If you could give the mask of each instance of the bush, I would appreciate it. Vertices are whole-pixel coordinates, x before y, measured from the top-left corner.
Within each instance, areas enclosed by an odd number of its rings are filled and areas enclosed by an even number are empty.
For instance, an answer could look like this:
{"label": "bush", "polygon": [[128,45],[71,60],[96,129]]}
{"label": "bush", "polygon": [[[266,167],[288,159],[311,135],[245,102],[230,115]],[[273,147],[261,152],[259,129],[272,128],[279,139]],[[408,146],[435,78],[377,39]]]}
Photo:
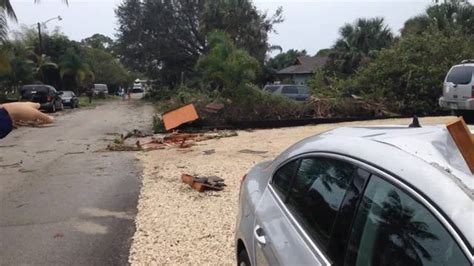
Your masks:
{"label": "bush", "polygon": [[293,119],[305,117],[311,112],[308,104],[294,101],[283,96],[271,94],[263,91],[254,85],[248,84],[239,89],[235,90],[236,97],[231,99],[225,109],[223,114],[228,121],[237,120],[270,120]]}
{"label": "bush", "polygon": [[413,35],[402,38],[396,45],[389,49],[382,50],[377,58],[366,67],[357,72],[352,78],[344,81],[338,81],[333,84],[343,94],[356,94],[370,101],[382,103],[391,111],[407,115],[426,115],[439,113],[438,99],[442,93],[442,83],[447,72],[452,65],[460,63],[464,59],[471,58],[474,54],[473,37],[460,35],[448,36],[433,30],[420,35]]}

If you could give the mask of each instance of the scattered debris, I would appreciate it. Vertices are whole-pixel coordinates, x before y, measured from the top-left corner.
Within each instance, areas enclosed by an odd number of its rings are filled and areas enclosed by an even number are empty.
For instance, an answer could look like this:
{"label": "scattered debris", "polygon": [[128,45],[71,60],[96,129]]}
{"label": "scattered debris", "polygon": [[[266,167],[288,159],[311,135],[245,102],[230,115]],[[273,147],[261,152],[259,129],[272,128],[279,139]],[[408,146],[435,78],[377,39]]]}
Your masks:
{"label": "scattered debris", "polygon": [[86,152],[68,152],[63,155],[74,155],[79,154],[83,154]]}
{"label": "scattered debris", "polygon": [[142,150],[142,146],[141,146],[139,141],[136,141],[138,142],[134,145],[118,144],[110,144],[107,146],[107,150],[110,151],[140,151]]}
{"label": "scattered debris", "polygon": [[197,120],[199,117],[195,108],[193,104],[189,104],[171,111],[167,112],[162,115],[164,125],[166,130],[168,131],[176,128],[183,124]]}
{"label": "scattered debris", "polygon": [[21,169],[19,169],[19,172],[22,173],[30,173],[35,172],[35,170]]}
{"label": "scattered debris", "polygon": [[[176,147],[182,152],[190,152],[190,148],[196,144],[194,143],[214,139],[219,139],[229,137],[238,136],[237,132],[233,131],[217,131],[210,133],[195,134],[187,133],[174,133],[162,135],[156,135],[150,138],[142,139],[143,143],[137,141],[133,146],[129,141],[127,144],[126,138],[122,136],[115,139],[112,144],[109,144],[106,149],[108,151],[149,151],[169,148],[170,147]],[[208,151],[208,155],[214,153]]]}
{"label": "scattered debris", "polygon": [[217,113],[224,108],[224,104],[220,103],[211,103],[207,105],[206,105],[204,109],[203,110],[209,113]]}
{"label": "scattered debris", "polygon": [[36,154],[47,153],[52,152],[56,150],[42,150],[35,153],[38,153]]}
{"label": "scattered debris", "polygon": [[20,167],[23,162],[24,161],[19,161],[19,162],[11,164],[4,165],[0,165],[0,168],[13,168]]}
{"label": "scattered debris", "polygon": [[57,233],[53,236],[55,239],[59,238],[63,238],[64,236],[65,235],[61,233]]}
{"label": "scattered debris", "polygon": [[11,148],[16,146],[18,145],[15,144],[11,145],[0,145],[0,148]]}
{"label": "scattered debris", "polygon": [[264,154],[269,152],[267,151],[259,151],[247,149],[243,149],[245,150],[241,150],[237,151],[240,153],[251,154]]}
{"label": "scattered debris", "polygon": [[25,122],[27,121],[20,121],[22,120],[15,122],[14,128],[23,127],[29,127],[42,128],[51,127],[55,127],[58,125],[52,124],[46,124],[38,120],[36,121],[31,121]]}
{"label": "scattered debris", "polygon": [[207,150],[203,151],[204,155],[210,155],[215,153],[215,149],[210,149],[212,150]]}
{"label": "scattered debris", "polygon": [[134,129],[126,134],[125,136],[121,135],[123,140],[125,140],[132,137],[137,138],[141,138],[151,136],[151,134],[147,134],[137,129]]}
{"label": "scattered debris", "polygon": [[192,188],[200,192],[204,192],[206,190],[213,190],[218,191],[223,190],[223,188],[227,185],[224,183],[224,179],[221,178],[216,176],[207,176],[195,177],[187,174],[183,174],[181,177],[182,182],[187,184],[191,186]]}
{"label": "scattered debris", "polygon": [[119,135],[121,136],[118,136],[113,140],[114,144],[120,144],[118,145],[124,144],[124,139],[123,135]]}

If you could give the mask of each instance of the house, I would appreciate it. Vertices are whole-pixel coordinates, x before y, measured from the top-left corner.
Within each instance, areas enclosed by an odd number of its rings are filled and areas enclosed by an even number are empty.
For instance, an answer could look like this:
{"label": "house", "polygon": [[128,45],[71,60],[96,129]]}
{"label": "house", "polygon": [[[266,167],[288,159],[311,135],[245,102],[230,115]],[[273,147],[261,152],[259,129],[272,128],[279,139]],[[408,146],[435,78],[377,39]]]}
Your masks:
{"label": "house", "polygon": [[276,74],[280,81],[291,79],[294,84],[301,85],[305,85],[312,76],[315,70],[319,68],[323,68],[328,60],[328,57],[324,56],[302,56],[297,58],[295,65],[293,65],[278,71]]}

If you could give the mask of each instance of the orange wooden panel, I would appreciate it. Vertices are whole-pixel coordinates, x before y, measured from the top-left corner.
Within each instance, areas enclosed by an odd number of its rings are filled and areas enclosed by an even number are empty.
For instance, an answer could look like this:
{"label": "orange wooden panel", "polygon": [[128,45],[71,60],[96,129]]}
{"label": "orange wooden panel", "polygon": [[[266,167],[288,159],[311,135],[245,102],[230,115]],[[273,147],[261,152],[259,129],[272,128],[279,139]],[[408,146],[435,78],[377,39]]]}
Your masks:
{"label": "orange wooden panel", "polygon": [[456,144],[467,164],[472,174],[474,174],[474,140],[473,136],[470,131],[465,122],[461,117],[459,119],[447,125],[447,128]]}
{"label": "orange wooden panel", "polygon": [[199,117],[195,108],[193,104],[189,104],[189,105],[184,106],[169,112],[163,114],[163,122],[166,130],[170,130],[176,128],[181,125],[190,122],[197,120]]}

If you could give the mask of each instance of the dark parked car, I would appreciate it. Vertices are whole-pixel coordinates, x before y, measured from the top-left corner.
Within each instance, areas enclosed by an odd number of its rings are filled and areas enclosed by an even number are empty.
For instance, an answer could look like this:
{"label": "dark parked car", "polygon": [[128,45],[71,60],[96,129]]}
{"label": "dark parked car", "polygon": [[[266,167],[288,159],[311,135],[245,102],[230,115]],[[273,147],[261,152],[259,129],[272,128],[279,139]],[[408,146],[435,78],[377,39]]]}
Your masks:
{"label": "dark parked car", "polygon": [[55,112],[63,109],[63,104],[61,99],[60,94],[54,87],[47,85],[26,85],[22,87],[20,92],[21,96],[20,101],[29,101],[33,102],[40,103],[40,109],[50,112]]}
{"label": "dark parked car", "polygon": [[299,101],[306,101],[309,99],[310,95],[308,87],[301,85],[279,84],[277,85],[267,85],[262,89],[265,91],[270,92],[268,93],[278,94],[282,95],[294,100]]}
{"label": "dark parked car", "polygon": [[79,99],[75,94],[73,91],[60,91],[62,102],[64,106],[68,106],[71,108],[75,108],[79,107]]}

